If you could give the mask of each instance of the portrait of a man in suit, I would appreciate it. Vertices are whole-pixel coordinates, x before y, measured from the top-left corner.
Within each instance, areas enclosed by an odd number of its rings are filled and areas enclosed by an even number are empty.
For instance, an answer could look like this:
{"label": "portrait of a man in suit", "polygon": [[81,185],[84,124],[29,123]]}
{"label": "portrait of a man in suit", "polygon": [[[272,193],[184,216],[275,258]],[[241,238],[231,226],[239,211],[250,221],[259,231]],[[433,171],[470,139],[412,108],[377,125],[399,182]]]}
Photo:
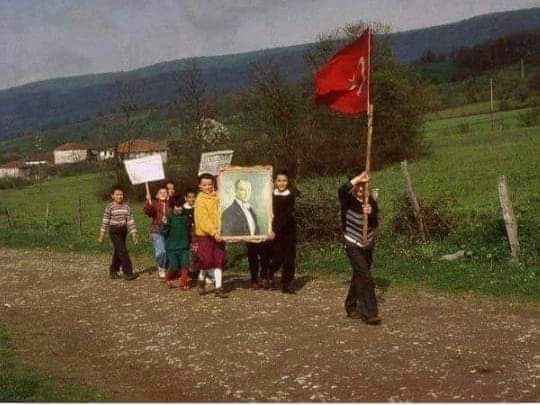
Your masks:
{"label": "portrait of a man in suit", "polygon": [[235,182],[235,198],[231,204],[223,211],[222,218],[222,236],[252,236],[260,234],[257,216],[250,203],[252,189],[252,185],[250,181],[246,179],[240,179]]}

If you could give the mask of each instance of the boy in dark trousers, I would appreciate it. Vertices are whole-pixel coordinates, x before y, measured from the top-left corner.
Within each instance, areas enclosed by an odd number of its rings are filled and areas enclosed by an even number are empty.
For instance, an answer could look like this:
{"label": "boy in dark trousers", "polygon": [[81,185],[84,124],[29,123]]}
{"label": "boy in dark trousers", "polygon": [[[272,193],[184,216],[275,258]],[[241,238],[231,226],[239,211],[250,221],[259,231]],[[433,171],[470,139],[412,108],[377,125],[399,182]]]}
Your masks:
{"label": "boy in dark trousers", "polygon": [[109,269],[111,278],[114,279],[120,278],[119,272],[122,267],[123,278],[129,281],[137,278],[138,274],[133,272],[131,259],[130,259],[126,244],[127,234],[131,235],[135,244],[138,242],[135,221],[129,205],[124,200],[124,192],[122,187],[118,185],[112,188],[111,198],[112,202],[105,207],[98,242],[103,243],[105,235],[108,231],[113,247],[113,251],[112,262]]}
{"label": "boy in dark trousers", "polygon": [[264,287],[268,288],[274,284],[274,274],[282,267],[282,292],[289,294],[295,293],[293,286],[295,271],[296,247],[297,242],[296,231],[295,206],[295,200],[298,195],[297,191],[289,189],[289,176],[287,171],[276,171],[274,178],[273,205],[274,216],[273,221],[273,231],[275,235],[274,239],[271,243],[271,261],[270,270],[267,283]]}
{"label": "boy in dark trousers", "polygon": [[[349,290],[345,302],[345,309],[348,316],[354,319],[361,319],[368,324],[375,325],[380,324],[381,320],[378,315],[378,307],[375,292],[375,285],[371,273],[371,266],[374,246],[375,230],[378,225],[378,210],[377,203],[370,196],[368,204],[364,205],[364,188],[369,179],[369,175],[364,171],[340,187],[338,194],[341,207],[341,218],[346,252],[352,267],[353,274]],[[364,214],[368,214],[368,238],[364,241],[363,234]]]}
{"label": "boy in dark trousers", "polygon": [[[188,281],[189,256],[190,250],[191,228],[190,220],[187,214],[183,213],[182,204],[178,201],[174,203],[173,212],[168,214],[163,220],[162,233],[165,239],[165,247],[167,255],[168,265],[166,272],[166,281],[169,287],[175,288],[180,287],[184,289],[189,288]],[[178,275],[180,275],[180,283],[178,283]]]}
{"label": "boy in dark trousers", "polygon": [[190,253],[190,263],[188,275],[189,275],[188,280],[190,287],[192,280],[197,279],[198,275],[197,258],[197,244],[194,237],[195,226],[194,221],[194,207],[197,194],[196,189],[188,188],[184,194],[184,203],[182,206],[184,214],[188,216],[189,220],[189,226],[191,238]]}

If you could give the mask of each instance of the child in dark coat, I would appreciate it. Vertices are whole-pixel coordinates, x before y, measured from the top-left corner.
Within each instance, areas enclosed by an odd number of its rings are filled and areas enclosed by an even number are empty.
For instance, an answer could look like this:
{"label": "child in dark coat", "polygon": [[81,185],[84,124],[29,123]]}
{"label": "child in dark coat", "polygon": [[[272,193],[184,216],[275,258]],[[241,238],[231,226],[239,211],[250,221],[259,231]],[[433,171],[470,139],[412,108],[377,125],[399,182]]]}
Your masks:
{"label": "child in dark coat", "polygon": [[282,283],[281,288],[283,293],[292,294],[295,292],[293,286],[295,274],[296,249],[297,239],[295,212],[295,200],[298,195],[297,190],[291,190],[289,186],[289,174],[285,171],[276,171],[274,178],[273,207],[274,214],[273,223],[274,240],[271,243],[271,262],[269,276],[268,286],[274,283],[274,273],[278,271],[282,267]]}

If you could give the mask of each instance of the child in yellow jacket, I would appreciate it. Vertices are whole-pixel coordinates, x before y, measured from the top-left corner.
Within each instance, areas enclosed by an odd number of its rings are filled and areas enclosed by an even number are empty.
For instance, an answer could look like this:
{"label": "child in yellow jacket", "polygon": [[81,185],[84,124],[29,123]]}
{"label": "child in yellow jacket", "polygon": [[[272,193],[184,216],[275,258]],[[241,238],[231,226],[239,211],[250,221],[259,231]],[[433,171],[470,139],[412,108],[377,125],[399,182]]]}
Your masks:
{"label": "child in yellow jacket", "polygon": [[195,201],[194,213],[195,225],[195,234],[199,267],[199,294],[205,294],[205,280],[208,273],[215,278],[215,295],[221,298],[226,298],[227,294],[223,291],[222,282],[223,273],[225,258],[225,247],[223,242],[218,235],[219,213],[219,201],[215,189],[215,178],[210,174],[206,173],[199,175],[199,192]]}

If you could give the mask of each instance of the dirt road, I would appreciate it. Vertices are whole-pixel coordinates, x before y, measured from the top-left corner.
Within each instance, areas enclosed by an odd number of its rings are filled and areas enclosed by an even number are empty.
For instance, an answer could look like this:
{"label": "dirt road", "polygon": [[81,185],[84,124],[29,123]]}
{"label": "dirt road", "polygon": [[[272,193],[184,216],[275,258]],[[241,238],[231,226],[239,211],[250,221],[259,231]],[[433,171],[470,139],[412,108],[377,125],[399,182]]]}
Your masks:
{"label": "dirt road", "polygon": [[[15,334],[19,355],[25,363],[58,376],[70,376],[78,382],[105,388],[115,400],[234,401],[376,401],[380,400],[439,401],[540,401],[540,308],[534,303],[520,304],[469,295],[456,295],[390,286],[381,304],[382,326],[374,327],[346,318],[341,305],[347,287],[343,280],[332,281],[301,276],[300,289],[295,296],[286,296],[277,291],[252,291],[247,288],[246,275],[228,275],[226,281],[231,291],[230,298],[224,300],[211,296],[199,297],[195,291],[184,292],[168,289],[150,273],[145,273],[135,282],[112,281],[107,278],[107,257],[103,256],[13,250],[0,248],[0,320],[8,323]],[[151,265],[151,261],[135,261],[139,270]]]}

